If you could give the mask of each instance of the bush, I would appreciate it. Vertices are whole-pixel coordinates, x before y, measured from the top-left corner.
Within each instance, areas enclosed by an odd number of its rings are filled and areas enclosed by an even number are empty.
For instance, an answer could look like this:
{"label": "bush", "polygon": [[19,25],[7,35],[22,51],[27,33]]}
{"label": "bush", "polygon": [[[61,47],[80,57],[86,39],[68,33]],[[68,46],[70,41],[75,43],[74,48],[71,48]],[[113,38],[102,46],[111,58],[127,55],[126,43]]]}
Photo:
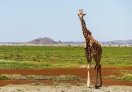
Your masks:
{"label": "bush", "polygon": [[8,77],[4,75],[0,75],[0,80],[9,80],[11,78],[8,78]]}

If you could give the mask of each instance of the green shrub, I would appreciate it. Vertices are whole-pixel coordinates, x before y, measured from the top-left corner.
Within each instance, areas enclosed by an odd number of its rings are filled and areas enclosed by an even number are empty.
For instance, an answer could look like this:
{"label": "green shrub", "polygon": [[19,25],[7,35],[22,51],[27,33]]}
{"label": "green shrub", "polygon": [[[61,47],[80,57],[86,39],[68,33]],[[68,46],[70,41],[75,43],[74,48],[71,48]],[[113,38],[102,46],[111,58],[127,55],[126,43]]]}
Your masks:
{"label": "green shrub", "polygon": [[11,78],[8,78],[8,77],[4,75],[0,75],[0,80],[9,80]]}

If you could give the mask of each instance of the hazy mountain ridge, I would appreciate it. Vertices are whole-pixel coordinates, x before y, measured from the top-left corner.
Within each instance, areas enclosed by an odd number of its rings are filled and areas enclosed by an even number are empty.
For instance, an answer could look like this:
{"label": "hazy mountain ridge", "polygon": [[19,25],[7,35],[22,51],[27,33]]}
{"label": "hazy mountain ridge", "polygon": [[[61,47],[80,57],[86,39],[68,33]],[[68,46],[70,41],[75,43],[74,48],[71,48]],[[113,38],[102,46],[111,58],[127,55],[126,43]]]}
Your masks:
{"label": "hazy mountain ridge", "polygon": [[112,41],[101,41],[99,42],[103,45],[107,45],[105,44],[110,45],[114,44],[119,45],[131,45],[132,44],[132,40],[116,40]]}
{"label": "hazy mountain ridge", "polygon": [[[26,42],[0,42],[0,44],[37,44],[35,45],[40,44],[64,44],[73,45],[71,44],[75,45],[73,44],[78,45],[83,45],[84,43],[84,41],[55,41],[52,39],[47,37],[43,37],[41,38],[33,39],[33,40]],[[100,45],[132,45],[132,40],[116,40],[112,41],[98,41],[102,44]]]}

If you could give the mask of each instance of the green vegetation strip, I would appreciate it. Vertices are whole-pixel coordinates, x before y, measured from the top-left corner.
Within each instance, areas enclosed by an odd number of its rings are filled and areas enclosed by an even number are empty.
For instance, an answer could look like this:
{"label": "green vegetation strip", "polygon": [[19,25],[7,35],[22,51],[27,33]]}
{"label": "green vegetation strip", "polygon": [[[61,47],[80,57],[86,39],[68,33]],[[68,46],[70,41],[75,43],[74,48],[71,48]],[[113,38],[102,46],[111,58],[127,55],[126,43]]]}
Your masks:
{"label": "green vegetation strip", "polygon": [[[77,81],[86,80],[84,79],[74,75],[67,75],[53,76],[49,76],[35,75],[29,75],[25,76],[18,74],[14,74],[10,75],[6,74],[2,74],[1,76],[0,74],[0,80],[42,80],[57,81],[75,81],[75,80]],[[132,81],[132,72],[127,72],[125,73],[121,73],[120,76],[110,75],[111,76],[102,77],[105,79],[112,79],[119,80]],[[96,77],[92,78],[92,79],[96,79],[94,78]]]}
{"label": "green vegetation strip", "polygon": [[111,79],[119,80],[132,81],[132,72],[127,72],[125,73],[121,73],[120,76],[111,75],[106,77],[102,77],[104,78]]}
{"label": "green vegetation strip", "polygon": [[[85,55],[84,48],[81,46],[0,46],[0,68],[31,68],[35,69],[50,68],[65,68],[78,67],[82,65],[86,65],[87,63]],[[103,65],[108,66],[132,66],[132,47],[103,47],[103,52],[101,61],[102,67]],[[92,60],[92,64],[95,64],[94,60],[93,62]]]}
{"label": "green vegetation strip", "polygon": [[82,79],[78,77],[79,76],[71,75],[67,75],[53,76],[47,76],[35,75],[31,75],[23,76],[19,74],[7,75],[8,74],[4,74],[0,75],[0,80],[44,80],[57,81],[72,81],[77,80],[78,81]]}

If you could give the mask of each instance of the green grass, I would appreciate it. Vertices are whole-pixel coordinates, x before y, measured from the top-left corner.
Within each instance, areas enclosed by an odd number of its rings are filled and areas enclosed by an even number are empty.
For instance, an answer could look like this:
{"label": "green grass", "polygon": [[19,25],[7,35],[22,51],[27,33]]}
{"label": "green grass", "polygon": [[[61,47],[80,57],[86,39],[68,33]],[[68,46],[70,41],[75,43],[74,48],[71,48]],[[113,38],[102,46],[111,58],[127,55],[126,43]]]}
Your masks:
{"label": "green grass", "polygon": [[101,63],[103,65],[118,66],[132,66],[132,61],[131,63],[132,59],[132,47],[104,47],[103,49],[103,53]]}
{"label": "green grass", "polygon": [[132,71],[128,72],[125,72],[124,74],[124,72],[119,75],[121,76],[119,76],[112,75],[108,76],[102,78],[112,79],[119,80],[132,81]]}
{"label": "green grass", "polygon": [[[79,46],[0,46],[0,67],[3,68],[33,68],[37,69],[46,68],[63,68],[78,67],[81,65],[86,65],[87,63],[83,47]],[[103,47],[103,52],[101,62],[102,65],[107,66],[132,66],[132,47]],[[93,62],[92,60],[92,64],[95,64],[94,60]]]}

